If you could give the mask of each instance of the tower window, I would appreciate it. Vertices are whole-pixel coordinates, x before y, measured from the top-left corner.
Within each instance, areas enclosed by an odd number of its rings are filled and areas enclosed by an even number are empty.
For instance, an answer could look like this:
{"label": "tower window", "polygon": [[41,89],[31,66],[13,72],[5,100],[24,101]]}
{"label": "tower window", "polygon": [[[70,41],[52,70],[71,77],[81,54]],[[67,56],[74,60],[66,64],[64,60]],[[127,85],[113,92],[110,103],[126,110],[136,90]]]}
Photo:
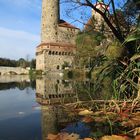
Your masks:
{"label": "tower window", "polygon": [[57,65],[57,69],[60,69],[60,67],[61,66]]}
{"label": "tower window", "polygon": [[51,55],[51,51],[50,50],[48,54]]}
{"label": "tower window", "polygon": [[52,54],[53,56],[55,52],[53,50]]}

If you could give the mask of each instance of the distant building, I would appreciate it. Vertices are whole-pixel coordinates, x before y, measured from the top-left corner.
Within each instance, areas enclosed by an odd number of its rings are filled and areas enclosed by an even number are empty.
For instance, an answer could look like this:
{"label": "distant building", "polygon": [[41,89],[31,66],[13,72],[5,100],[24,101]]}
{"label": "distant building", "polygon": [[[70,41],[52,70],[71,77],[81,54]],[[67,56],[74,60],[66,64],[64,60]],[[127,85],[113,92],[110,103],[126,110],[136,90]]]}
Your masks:
{"label": "distant building", "polygon": [[[88,31],[93,31],[102,32],[106,33],[104,32],[109,32],[109,29],[104,21],[104,19],[102,17],[99,13],[92,9],[92,17],[90,18],[85,26],[85,30]],[[109,15],[109,6],[105,4],[102,0],[98,0],[98,1],[94,6],[98,9],[104,13],[107,13],[105,14]]]}
{"label": "distant building", "polygon": [[59,15],[59,0],[42,0],[42,15],[41,34],[41,43],[36,49],[36,70],[51,71],[61,70],[66,62],[69,66],[72,66],[74,55],[76,52],[75,39],[76,35],[79,31],[79,29],[70,24],[63,20],[60,20]]}

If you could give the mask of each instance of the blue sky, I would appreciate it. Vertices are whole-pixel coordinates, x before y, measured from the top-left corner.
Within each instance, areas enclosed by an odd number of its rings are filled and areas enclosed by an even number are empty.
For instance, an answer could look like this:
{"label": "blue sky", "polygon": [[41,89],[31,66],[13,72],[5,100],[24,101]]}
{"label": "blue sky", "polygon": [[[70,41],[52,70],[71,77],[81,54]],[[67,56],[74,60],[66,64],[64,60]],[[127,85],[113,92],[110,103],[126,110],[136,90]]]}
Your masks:
{"label": "blue sky", "polygon": [[[26,58],[28,55],[30,59],[35,57],[35,49],[38,44],[39,46],[40,40],[40,34],[41,14],[41,1],[43,0],[0,0],[0,57],[8,58],[13,59]],[[76,22],[72,22],[78,17],[78,14],[76,14],[76,18],[73,18],[75,14],[75,12],[71,13],[71,17],[68,17],[64,11],[69,8],[69,4],[61,4],[61,18],[62,18],[73,24],[78,25],[79,27],[83,26]],[[79,17],[80,19],[80,14]]]}
{"label": "blue sky", "polygon": [[[40,44],[40,35],[41,15],[41,4],[42,0],[0,0],[0,57],[3,57],[12,59],[27,58],[27,56],[31,59],[35,57],[35,50],[36,46]],[[75,22],[75,20],[79,19],[84,21],[88,20],[91,14],[91,10],[87,8],[81,8],[76,10],[72,9],[72,13],[71,11],[68,17],[66,10],[66,9],[70,9],[72,5],[64,3],[66,4],[61,4],[60,12],[61,18],[76,26],[80,28],[82,28],[83,25],[78,22]],[[81,17],[85,17],[82,20],[81,19]],[[95,2],[95,0],[92,1]],[[87,15],[89,16],[84,16]]]}
{"label": "blue sky", "polygon": [[[36,46],[40,44],[40,35],[41,15],[41,4],[42,0],[0,0],[0,57],[8,58],[12,59],[27,58],[31,59],[35,57],[35,50]],[[61,18],[78,27],[81,28],[83,27],[83,24],[80,24],[78,19],[80,19],[80,23],[82,21],[87,21],[89,18],[91,14],[91,10],[88,10],[90,9],[85,7],[74,10],[76,9],[72,9],[69,15],[67,13],[69,8],[70,10],[72,6],[70,4],[62,3],[60,7],[60,14]],[[119,0],[117,1],[120,5],[122,1],[120,0]],[[93,0],[94,4],[95,0]],[[63,1],[65,0],[60,0]],[[80,18],[82,17],[83,19]]]}
{"label": "blue sky", "polygon": [[39,0],[0,0],[0,57],[4,57],[14,59],[18,59],[22,57],[26,59],[27,55],[31,58],[35,57],[35,48],[40,42],[40,26],[41,6],[41,1]]}

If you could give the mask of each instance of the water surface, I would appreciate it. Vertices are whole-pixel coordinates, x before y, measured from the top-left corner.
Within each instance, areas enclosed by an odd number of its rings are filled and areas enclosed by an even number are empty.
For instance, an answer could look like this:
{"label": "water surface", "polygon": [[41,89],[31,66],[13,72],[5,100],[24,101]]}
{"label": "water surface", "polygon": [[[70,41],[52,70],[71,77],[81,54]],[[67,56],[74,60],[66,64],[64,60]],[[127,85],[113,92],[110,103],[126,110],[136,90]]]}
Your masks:
{"label": "water surface", "polygon": [[39,104],[36,102],[35,89],[34,89],[30,86],[29,81],[27,83],[26,81],[22,82],[10,82],[9,84],[8,80],[6,83],[0,83],[0,140],[41,140],[41,122],[40,124],[41,116],[41,112],[39,108]]}
{"label": "water surface", "polygon": [[[69,124],[76,118],[71,118],[63,107],[64,104],[69,103],[74,103],[80,101],[87,101],[93,99],[102,99],[104,96],[98,93],[94,93],[94,88],[93,84],[88,78],[83,81],[75,80],[68,79],[70,80],[65,80],[60,77],[51,76],[39,78],[35,80],[31,80],[27,77],[13,76],[15,77],[0,77],[0,140],[45,140],[49,133],[57,133],[66,128],[68,123]],[[104,98],[107,98],[106,94]],[[81,123],[79,126],[81,127]]]}

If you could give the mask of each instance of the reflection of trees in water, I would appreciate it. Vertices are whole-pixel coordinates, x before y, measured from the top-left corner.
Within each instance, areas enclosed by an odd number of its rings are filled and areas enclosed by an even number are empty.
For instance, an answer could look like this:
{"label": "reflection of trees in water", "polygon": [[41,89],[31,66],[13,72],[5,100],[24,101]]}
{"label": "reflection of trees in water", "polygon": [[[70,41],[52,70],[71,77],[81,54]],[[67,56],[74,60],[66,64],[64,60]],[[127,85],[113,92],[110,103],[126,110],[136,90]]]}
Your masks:
{"label": "reflection of trees in water", "polygon": [[29,87],[32,87],[30,88],[35,89],[36,85],[36,84],[35,80],[31,80],[30,82],[25,81],[21,82],[16,82],[4,83],[0,83],[0,90],[4,90],[17,88],[21,90],[23,90]]}
{"label": "reflection of trees in water", "polygon": [[98,90],[96,90],[97,87],[94,82],[95,81],[89,80],[85,81],[81,81],[75,82],[74,87],[76,90],[78,97],[78,98],[80,101],[84,101],[87,100],[85,101],[92,100],[99,100],[110,98],[112,95],[109,93],[107,93],[107,94],[103,92],[103,91],[98,88]]}

